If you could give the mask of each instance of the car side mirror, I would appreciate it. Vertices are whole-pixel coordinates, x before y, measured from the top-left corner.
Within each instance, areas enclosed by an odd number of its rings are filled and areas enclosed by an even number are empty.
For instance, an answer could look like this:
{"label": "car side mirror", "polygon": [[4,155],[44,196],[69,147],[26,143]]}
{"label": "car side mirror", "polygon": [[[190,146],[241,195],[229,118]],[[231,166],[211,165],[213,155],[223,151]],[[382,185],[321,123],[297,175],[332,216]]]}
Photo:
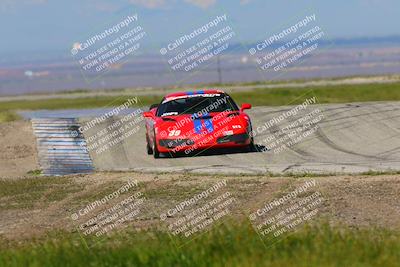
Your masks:
{"label": "car side mirror", "polygon": [[158,108],[159,104],[152,104],[149,109],[150,110],[154,108]]}
{"label": "car side mirror", "polygon": [[243,111],[247,109],[251,109],[252,105],[251,107],[251,104],[247,103],[243,103],[241,107],[240,111]]}
{"label": "car side mirror", "polygon": [[143,117],[148,118],[154,118],[154,114],[152,112],[149,111],[141,113],[143,114]]}

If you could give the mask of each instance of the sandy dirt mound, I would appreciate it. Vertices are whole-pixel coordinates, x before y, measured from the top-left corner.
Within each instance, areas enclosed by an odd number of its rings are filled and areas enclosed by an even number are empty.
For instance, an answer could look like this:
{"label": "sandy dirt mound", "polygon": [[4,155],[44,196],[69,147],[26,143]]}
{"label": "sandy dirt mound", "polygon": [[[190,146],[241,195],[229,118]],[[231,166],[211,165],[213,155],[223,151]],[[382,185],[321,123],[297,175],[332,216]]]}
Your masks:
{"label": "sandy dirt mound", "polygon": [[27,172],[38,169],[36,146],[36,141],[32,131],[30,122],[24,121],[17,121],[19,122],[0,123],[0,178],[17,178],[26,175]]}

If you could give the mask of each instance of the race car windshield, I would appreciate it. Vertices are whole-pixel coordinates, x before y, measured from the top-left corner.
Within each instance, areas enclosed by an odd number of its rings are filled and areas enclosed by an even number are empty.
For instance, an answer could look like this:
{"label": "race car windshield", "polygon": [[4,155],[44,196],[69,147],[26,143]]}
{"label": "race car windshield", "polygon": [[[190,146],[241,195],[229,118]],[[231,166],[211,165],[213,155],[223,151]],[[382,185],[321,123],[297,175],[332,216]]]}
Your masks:
{"label": "race car windshield", "polygon": [[205,114],[213,112],[235,111],[239,109],[238,108],[235,102],[228,95],[224,95],[220,95],[212,96],[201,96],[189,97],[173,99],[169,101],[163,101],[158,108],[157,112],[157,116],[175,116],[181,114],[191,114],[200,113]]}

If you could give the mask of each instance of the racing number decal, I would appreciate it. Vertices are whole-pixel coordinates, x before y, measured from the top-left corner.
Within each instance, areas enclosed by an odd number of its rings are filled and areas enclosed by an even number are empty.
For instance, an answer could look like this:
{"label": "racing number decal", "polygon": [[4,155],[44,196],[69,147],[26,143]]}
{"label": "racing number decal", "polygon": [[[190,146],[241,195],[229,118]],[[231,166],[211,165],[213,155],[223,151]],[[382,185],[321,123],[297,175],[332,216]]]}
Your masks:
{"label": "racing number decal", "polygon": [[171,130],[168,135],[168,136],[172,137],[173,136],[179,136],[181,132],[180,130]]}

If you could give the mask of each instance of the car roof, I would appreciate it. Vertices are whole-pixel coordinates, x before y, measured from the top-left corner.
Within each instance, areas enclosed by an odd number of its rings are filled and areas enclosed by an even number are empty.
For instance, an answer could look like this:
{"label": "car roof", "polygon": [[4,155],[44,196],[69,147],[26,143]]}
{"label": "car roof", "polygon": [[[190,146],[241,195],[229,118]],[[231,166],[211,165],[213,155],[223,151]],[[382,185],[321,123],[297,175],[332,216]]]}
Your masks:
{"label": "car roof", "polygon": [[223,94],[225,93],[221,90],[212,89],[209,89],[205,90],[187,91],[177,92],[169,94],[166,95],[165,98],[171,98],[183,96],[199,95],[204,94]]}

